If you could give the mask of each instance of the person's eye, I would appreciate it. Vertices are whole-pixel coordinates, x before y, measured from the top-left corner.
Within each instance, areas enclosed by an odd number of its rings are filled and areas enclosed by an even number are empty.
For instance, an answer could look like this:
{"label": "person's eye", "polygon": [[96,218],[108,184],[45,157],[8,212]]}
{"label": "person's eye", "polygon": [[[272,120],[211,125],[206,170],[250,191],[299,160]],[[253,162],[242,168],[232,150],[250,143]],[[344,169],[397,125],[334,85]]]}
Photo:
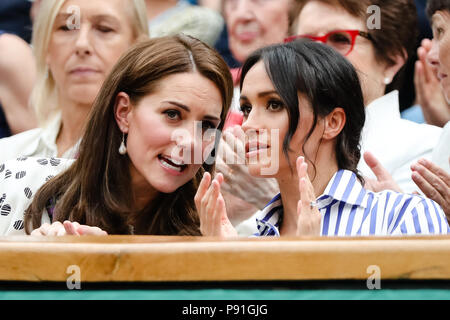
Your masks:
{"label": "person's eye", "polygon": [[97,28],[100,32],[105,33],[113,32],[115,30],[107,26],[102,25],[98,25],[100,26],[97,26]]}
{"label": "person's eye", "polygon": [[242,104],[240,107],[241,112],[243,113],[244,117],[248,117],[252,109],[252,107],[250,105],[246,104]]}
{"label": "person's eye", "polygon": [[173,121],[181,120],[181,113],[177,110],[170,109],[163,112],[168,120]]}
{"label": "person's eye", "polygon": [[216,128],[215,124],[210,121],[202,121],[202,129],[205,130],[212,129],[216,129]]}
{"label": "person's eye", "polygon": [[277,100],[269,100],[267,105],[267,109],[271,111],[278,111],[282,109],[283,109],[284,105],[281,101]]}
{"label": "person's eye", "polygon": [[71,29],[66,25],[68,24],[64,24],[60,25],[57,29],[57,30],[64,31],[71,31]]}
{"label": "person's eye", "polygon": [[351,44],[351,40],[348,35],[340,33],[337,33],[330,35],[329,40],[330,41],[334,43],[345,44]]}

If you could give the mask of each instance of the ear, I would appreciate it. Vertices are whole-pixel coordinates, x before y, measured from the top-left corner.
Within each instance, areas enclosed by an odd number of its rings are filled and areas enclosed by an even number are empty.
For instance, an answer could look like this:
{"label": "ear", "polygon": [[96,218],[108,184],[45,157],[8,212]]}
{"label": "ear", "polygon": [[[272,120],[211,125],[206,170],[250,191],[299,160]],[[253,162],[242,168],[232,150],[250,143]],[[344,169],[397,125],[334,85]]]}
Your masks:
{"label": "ear", "polygon": [[395,76],[399,71],[405,64],[406,63],[407,55],[406,51],[404,49],[404,55],[397,55],[393,57],[394,61],[394,65],[389,65],[385,67],[384,72],[385,79],[389,79],[389,84],[393,80]]}
{"label": "ear", "polygon": [[116,97],[114,112],[115,119],[117,123],[120,130],[124,133],[128,133],[129,125],[129,118],[131,114],[132,108],[130,98],[125,92],[120,92]]}
{"label": "ear", "polygon": [[327,140],[331,140],[337,137],[340,133],[344,127],[346,122],[346,115],[344,109],[340,107],[337,107],[330,113],[324,118],[324,130],[322,138]]}

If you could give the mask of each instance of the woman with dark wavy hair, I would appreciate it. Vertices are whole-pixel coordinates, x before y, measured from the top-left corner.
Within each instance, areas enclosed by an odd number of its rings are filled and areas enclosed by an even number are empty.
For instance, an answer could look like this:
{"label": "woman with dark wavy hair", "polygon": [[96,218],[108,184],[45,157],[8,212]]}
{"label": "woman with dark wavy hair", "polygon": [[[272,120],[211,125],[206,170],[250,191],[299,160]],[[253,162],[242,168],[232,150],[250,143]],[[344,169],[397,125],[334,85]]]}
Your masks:
{"label": "woman with dark wavy hair", "polygon": [[[375,193],[363,188],[364,182],[357,169],[360,158],[360,139],[365,120],[364,100],[358,76],[351,63],[336,51],[322,44],[300,40],[291,43],[267,47],[253,53],[244,64],[242,69],[240,105],[244,115],[245,153],[250,175],[276,178],[280,187],[280,193],[256,216],[255,236],[322,235],[351,236],[449,233],[450,229],[442,211],[434,201],[422,197],[388,191]],[[225,205],[219,188],[223,180],[220,175],[212,181],[210,175],[205,173],[196,195],[196,204],[200,217],[202,235],[235,236],[236,232],[228,220]]]}

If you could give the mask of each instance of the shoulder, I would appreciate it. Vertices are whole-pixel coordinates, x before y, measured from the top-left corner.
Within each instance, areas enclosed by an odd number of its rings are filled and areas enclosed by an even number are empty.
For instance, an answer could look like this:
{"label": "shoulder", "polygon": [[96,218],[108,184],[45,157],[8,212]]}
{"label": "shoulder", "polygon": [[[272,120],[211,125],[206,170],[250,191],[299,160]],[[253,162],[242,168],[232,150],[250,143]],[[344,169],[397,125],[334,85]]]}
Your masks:
{"label": "shoulder", "polygon": [[36,157],[19,157],[15,159],[10,159],[0,164],[0,184],[14,184],[14,182],[23,181],[29,181],[33,184],[41,182],[39,178],[44,178],[44,182],[55,175],[60,173],[72,165],[75,160],[71,159]]}
{"label": "shoulder", "polygon": [[377,207],[378,211],[382,210],[388,225],[389,234],[406,234],[410,235],[417,234],[447,234],[449,229],[446,217],[441,207],[435,201],[419,195],[400,193],[387,190],[385,191],[376,193],[370,192],[373,196],[372,208]]}
{"label": "shoulder", "polygon": [[5,160],[16,158],[20,156],[29,154],[31,149],[36,149],[43,131],[40,127],[35,129],[29,130],[23,132],[6,138],[0,139],[0,161],[7,161]]}
{"label": "shoulder", "polygon": [[6,161],[0,164],[0,235],[21,233],[23,230],[23,216],[25,211],[32,202],[34,196],[41,187],[44,184],[55,176],[62,172],[72,164],[74,160],[67,159],[47,158],[24,157]]}

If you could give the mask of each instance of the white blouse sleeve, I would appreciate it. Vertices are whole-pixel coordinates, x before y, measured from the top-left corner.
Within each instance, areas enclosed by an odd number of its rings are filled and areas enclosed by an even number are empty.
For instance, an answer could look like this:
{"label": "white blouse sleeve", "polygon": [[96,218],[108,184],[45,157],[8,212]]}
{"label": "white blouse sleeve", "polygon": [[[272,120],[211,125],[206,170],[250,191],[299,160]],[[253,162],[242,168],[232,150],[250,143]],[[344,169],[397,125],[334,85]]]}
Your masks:
{"label": "white blouse sleeve", "polygon": [[[24,222],[24,214],[26,210],[31,203],[35,194],[43,184],[69,167],[75,161],[68,159],[28,157],[23,157],[0,163],[0,236],[11,235],[25,235]],[[46,211],[42,218],[42,223],[46,222],[50,223],[50,219]]]}

